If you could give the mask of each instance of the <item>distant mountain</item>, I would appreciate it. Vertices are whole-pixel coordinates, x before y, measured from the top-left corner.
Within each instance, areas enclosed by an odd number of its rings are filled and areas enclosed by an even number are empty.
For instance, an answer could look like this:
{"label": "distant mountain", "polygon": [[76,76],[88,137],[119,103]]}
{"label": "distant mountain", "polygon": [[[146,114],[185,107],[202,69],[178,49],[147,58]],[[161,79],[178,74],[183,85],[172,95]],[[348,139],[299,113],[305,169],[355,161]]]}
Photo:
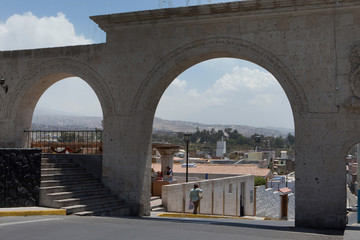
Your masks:
{"label": "distant mountain", "polygon": [[[267,136],[287,136],[289,133],[294,134],[294,129],[278,128],[269,127],[265,128],[260,128],[243,125],[232,125],[210,124],[194,123],[196,122],[178,121],[166,120],[154,117],[153,132],[165,131],[166,132],[195,132],[198,127],[201,130],[205,129],[210,131],[212,129],[219,130],[223,130],[226,128],[231,128],[248,137],[255,133]],[[92,130],[96,128],[102,129],[102,117],[75,116],[44,113],[34,114],[32,126],[32,130]]]}
{"label": "distant mountain", "polygon": [[87,130],[102,129],[102,117],[98,117],[76,116],[69,115],[51,114],[42,113],[38,114],[34,114],[33,119],[32,126],[32,130]]}
{"label": "distant mountain", "polygon": [[270,127],[264,128],[260,128],[243,125],[232,125],[210,124],[206,124],[191,122],[181,121],[177,121],[165,120],[155,117],[153,127],[154,131],[163,131],[186,132],[195,132],[197,127],[201,130],[205,129],[206,130],[210,130],[214,128],[216,130],[223,130],[226,128],[230,128],[235,129],[241,134],[248,137],[254,134],[254,133],[261,134],[265,136],[287,136],[289,132],[294,135],[294,129],[280,128]]}

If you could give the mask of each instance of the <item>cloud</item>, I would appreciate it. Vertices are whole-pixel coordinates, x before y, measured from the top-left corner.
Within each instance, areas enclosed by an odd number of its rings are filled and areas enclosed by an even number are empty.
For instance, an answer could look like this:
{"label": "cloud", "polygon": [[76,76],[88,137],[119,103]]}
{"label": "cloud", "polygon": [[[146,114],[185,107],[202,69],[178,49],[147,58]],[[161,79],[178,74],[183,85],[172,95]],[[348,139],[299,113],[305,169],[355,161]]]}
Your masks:
{"label": "cloud", "polygon": [[[289,112],[288,117],[282,115],[282,118],[286,118],[289,122],[288,126],[291,127],[293,123],[291,109],[285,93],[275,78],[269,73],[259,68],[253,68],[234,66],[229,73],[225,73],[207,89],[200,90],[192,88],[185,80],[175,79],[163,96],[158,106],[156,115],[161,118],[170,119],[181,119],[186,120],[195,119],[200,122],[207,123],[231,122],[248,119],[247,122],[238,122],[238,124],[244,124],[256,126],[260,125],[253,116],[261,116],[260,112],[266,113],[268,117],[272,115],[276,118],[279,112]],[[270,118],[267,117],[268,126],[277,126],[281,122],[276,120],[272,124]]]}
{"label": "cloud", "polygon": [[39,18],[30,12],[28,12],[22,15],[15,14],[10,17],[4,22],[0,22],[0,50],[8,50],[27,49],[38,48],[55,47],[71,45],[91,44],[93,42],[91,39],[87,39],[82,35],[77,35],[73,24],[67,19],[63,13],[58,13],[57,16],[45,17]]}
{"label": "cloud", "polygon": [[212,92],[219,95],[230,92],[240,92],[245,89],[252,91],[256,90],[262,91],[268,88],[276,87],[277,81],[270,73],[261,71],[258,69],[250,69],[246,67],[241,68],[237,66],[233,68],[233,69],[231,74],[225,74],[221,79],[217,80],[212,89],[208,89],[208,94]]}
{"label": "cloud", "polygon": [[[74,26],[66,17],[63,13],[58,13],[57,16],[43,17],[40,18],[29,12],[22,15],[15,14],[10,17],[4,22],[0,22],[0,50],[10,50],[55,47],[73,45],[91,44],[94,41],[87,39],[82,35],[76,34]],[[41,97],[36,107],[35,112],[40,111],[53,111],[62,112],[68,114],[72,114],[92,116],[102,116],[102,110],[97,96],[88,84],[80,78],[67,78],[52,85]]]}

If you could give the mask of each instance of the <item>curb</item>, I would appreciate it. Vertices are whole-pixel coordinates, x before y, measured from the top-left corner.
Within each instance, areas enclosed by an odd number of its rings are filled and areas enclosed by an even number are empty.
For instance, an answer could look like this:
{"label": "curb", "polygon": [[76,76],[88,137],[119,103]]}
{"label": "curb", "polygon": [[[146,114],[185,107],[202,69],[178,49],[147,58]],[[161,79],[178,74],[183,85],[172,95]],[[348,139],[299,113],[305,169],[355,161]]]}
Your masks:
{"label": "curb", "polygon": [[47,215],[66,215],[66,210],[64,209],[56,209],[54,210],[22,210],[4,211],[0,211],[0,217],[21,216],[28,216]]}
{"label": "curb", "polygon": [[160,217],[179,218],[212,218],[232,219],[236,219],[255,220],[264,220],[264,218],[260,217],[262,218],[256,217],[258,218],[248,217],[239,217],[223,216],[211,215],[195,214],[177,213],[161,213],[156,216]]}

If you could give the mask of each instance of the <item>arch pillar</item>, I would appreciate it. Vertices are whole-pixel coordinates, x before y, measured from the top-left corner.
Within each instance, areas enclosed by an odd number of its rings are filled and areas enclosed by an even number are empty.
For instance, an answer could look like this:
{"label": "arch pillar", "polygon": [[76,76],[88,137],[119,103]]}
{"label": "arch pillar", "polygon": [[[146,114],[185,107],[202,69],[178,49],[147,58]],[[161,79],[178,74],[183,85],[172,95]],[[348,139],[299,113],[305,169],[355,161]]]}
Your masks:
{"label": "arch pillar", "polygon": [[141,116],[132,115],[128,116],[111,116],[104,120],[104,147],[102,169],[102,179],[105,185],[111,189],[113,193],[117,194],[120,199],[125,201],[130,207],[130,215],[137,215],[142,216],[150,214],[151,180],[151,139],[153,118],[146,113]]}
{"label": "arch pillar", "polygon": [[301,227],[340,229],[344,229],[346,225],[346,189],[345,162],[341,142],[337,120],[328,116],[321,116],[321,114],[310,114],[297,122],[296,131],[296,179],[295,183],[296,189],[296,197],[295,202],[296,208],[295,221],[295,225]]}
{"label": "arch pillar", "polygon": [[0,119],[0,148],[9,148],[24,147],[16,143],[17,142],[14,133],[15,132],[14,129],[15,127],[14,122],[12,119],[6,118],[2,118],[4,119]]}

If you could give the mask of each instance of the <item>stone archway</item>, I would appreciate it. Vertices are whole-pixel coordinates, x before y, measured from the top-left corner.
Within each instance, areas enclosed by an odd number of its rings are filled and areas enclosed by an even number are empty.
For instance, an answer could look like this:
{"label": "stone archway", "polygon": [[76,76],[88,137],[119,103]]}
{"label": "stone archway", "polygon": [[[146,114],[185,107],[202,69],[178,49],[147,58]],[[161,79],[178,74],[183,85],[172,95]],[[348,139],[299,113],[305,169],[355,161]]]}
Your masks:
{"label": "stone archway", "polygon": [[279,82],[286,94],[292,108],[295,124],[295,132],[296,130],[296,122],[300,116],[306,115],[308,108],[307,100],[302,88],[294,75],[280,59],[270,52],[253,43],[248,42],[241,39],[222,37],[199,40],[186,44],[170,53],[159,62],[153,68],[142,82],[138,90],[132,103],[131,113],[135,115],[144,112],[150,113],[154,117],[157,105],[166,89],[179,74],[191,67],[203,61],[214,58],[227,57],[242,59],[252,62],[268,70]]}
{"label": "stone archway", "polygon": [[8,118],[16,119],[14,126],[16,132],[15,139],[15,146],[23,146],[25,141],[23,131],[30,129],[33,112],[39,99],[46,90],[54,83],[68,77],[79,77],[90,85],[98,97],[103,111],[104,121],[105,123],[107,117],[114,115],[115,110],[111,94],[105,82],[99,74],[89,66],[83,63],[69,59],[58,59],[45,62],[37,66],[24,75],[24,76],[17,85],[14,92],[9,99],[5,113]]}
{"label": "stone archway", "polygon": [[[307,111],[307,100],[303,91],[292,72],[273,54],[257,45],[240,39],[223,37],[219,37],[200,40],[184,45],[169,54],[149,72],[148,76],[142,83],[136,94],[132,104],[131,112],[134,114],[143,109],[155,111],[158,102],[166,89],[175,78],[181,73],[194,65],[206,60],[214,58],[227,57],[238,58],[250,61],[268,70],[278,81],[287,95],[294,114],[295,121],[296,123],[296,116]],[[140,103],[145,103],[148,105],[140,105]],[[151,99],[151,101],[147,101],[144,99]]]}
{"label": "stone archway", "polygon": [[34,50],[0,52],[0,73],[8,79],[9,90],[6,94],[0,91],[3,108],[0,112],[0,145],[4,147],[21,147],[22,130],[29,124],[35,104],[41,93],[53,83],[65,77],[78,76],[88,82],[98,96],[104,112],[105,127],[109,127],[103,164],[103,178],[108,187],[131,204],[132,214],[145,215],[149,210],[150,176],[151,128],[156,107],[165,89],[181,72],[198,63],[212,58],[223,57],[239,58],[253,62],[267,69],[279,82],[288,97],[294,116],[296,135],[296,205],[302,207],[301,211],[296,210],[296,226],[322,228],[344,228],[346,224],[343,148],[353,142],[354,134],[357,130],[357,118],[360,111],[359,62],[358,51],[352,55],[351,51],[358,42],[360,29],[360,0],[338,1],[315,0],[311,1],[282,1],[245,1],[181,8],[106,15],[90,17],[107,33],[106,44]]}

